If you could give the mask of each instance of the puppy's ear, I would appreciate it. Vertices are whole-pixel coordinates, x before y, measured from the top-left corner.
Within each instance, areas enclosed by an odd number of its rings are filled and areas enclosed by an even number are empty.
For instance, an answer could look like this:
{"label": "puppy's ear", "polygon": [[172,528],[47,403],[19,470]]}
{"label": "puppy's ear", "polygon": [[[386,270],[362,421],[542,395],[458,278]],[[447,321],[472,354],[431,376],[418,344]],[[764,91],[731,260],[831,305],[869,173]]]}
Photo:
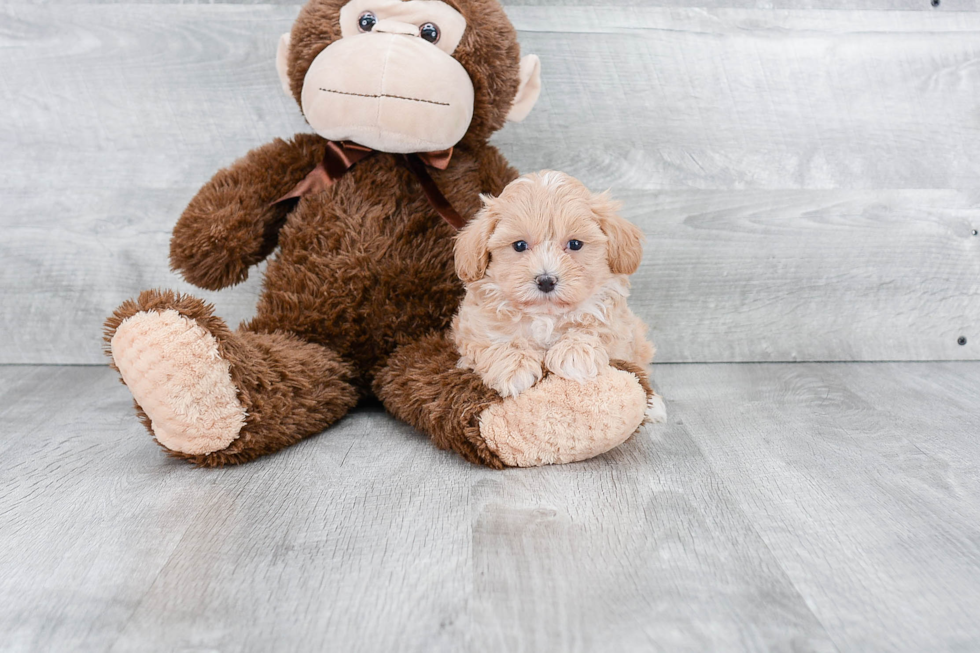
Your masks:
{"label": "puppy's ear", "polygon": [[474,283],[483,277],[489,264],[489,257],[488,242],[496,226],[497,219],[490,211],[490,199],[485,196],[481,196],[485,207],[457,234],[454,248],[456,273],[464,283]]}
{"label": "puppy's ear", "polygon": [[610,269],[615,274],[632,275],[638,268],[642,258],[642,242],[644,238],[642,231],[636,226],[618,215],[621,204],[611,199],[607,192],[592,196],[592,209],[597,218],[601,229],[608,239],[607,252]]}

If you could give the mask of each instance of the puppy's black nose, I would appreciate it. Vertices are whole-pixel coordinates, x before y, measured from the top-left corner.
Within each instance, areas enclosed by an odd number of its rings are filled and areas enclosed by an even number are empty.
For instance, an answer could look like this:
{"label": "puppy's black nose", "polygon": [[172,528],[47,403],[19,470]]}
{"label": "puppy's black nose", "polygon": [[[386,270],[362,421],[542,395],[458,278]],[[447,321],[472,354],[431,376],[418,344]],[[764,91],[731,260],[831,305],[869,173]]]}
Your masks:
{"label": "puppy's black nose", "polygon": [[551,293],[555,288],[557,284],[557,280],[555,277],[548,275],[541,275],[536,278],[536,283],[540,291],[544,293]]}

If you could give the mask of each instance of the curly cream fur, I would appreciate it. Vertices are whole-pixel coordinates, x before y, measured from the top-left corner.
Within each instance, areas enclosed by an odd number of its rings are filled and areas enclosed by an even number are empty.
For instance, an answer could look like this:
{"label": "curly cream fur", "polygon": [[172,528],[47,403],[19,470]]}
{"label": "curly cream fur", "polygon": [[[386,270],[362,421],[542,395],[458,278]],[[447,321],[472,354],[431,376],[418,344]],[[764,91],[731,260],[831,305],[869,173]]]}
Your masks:
{"label": "curly cream fur", "polygon": [[[466,295],[453,324],[454,338],[461,355],[459,366],[476,371],[487,385],[505,397],[519,395],[539,381],[547,371],[569,380],[585,382],[596,378],[612,359],[628,361],[642,367],[651,363],[655,350],[645,337],[646,326],[628,308],[629,283],[627,275],[637,268],[642,252],[642,232],[615,213],[617,207],[604,195],[593,195],[578,181],[560,172],[544,172],[515,180],[497,199],[485,199],[485,208],[459,236],[456,243],[456,269],[466,283]],[[553,292],[542,293],[535,280],[545,274],[558,280]],[[583,243],[580,250],[572,250],[567,244],[573,239]],[[513,246],[523,240],[528,248],[520,253]]]}

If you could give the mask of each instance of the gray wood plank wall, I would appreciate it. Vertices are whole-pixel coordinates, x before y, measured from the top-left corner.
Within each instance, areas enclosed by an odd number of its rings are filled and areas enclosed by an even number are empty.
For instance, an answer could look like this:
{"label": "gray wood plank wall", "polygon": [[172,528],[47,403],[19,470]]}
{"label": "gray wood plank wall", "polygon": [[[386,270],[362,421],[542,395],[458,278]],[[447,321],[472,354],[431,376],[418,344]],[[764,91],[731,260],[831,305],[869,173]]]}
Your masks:
{"label": "gray wood plank wall", "polygon": [[[915,360],[980,358],[980,208],[977,203],[980,132],[975,99],[980,88],[980,16],[969,2],[861,2],[846,6],[834,0],[790,2],[527,2],[507,3],[525,50],[542,56],[545,86],[541,103],[524,124],[510,126],[494,140],[520,169],[563,168],[596,188],[610,188],[626,202],[625,213],[648,233],[648,254],[633,287],[636,310],[651,323],[662,361]],[[214,171],[260,143],[307,129],[295,105],[280,92],[273,66],[275,42],[299,10],[297,5],[0,4],[0,363],[100,363],[100,322],[119,302],[150,286],[193,290],[166,269],[168,235],[183,206]],[[251,314],[259,274],[242,287],[216,294],[197,291],[233,323]]]}
{"label": "gray wood plank wall", "polygon": [[[932,0],[499,0],[506,7],[534,6],[539,7],[662,7],[768,9],[804,10],[809,9],[919,11],[929,12],[948,11],[956,12],[977,10],[980,6],[979,0],[942,0],[934,5]],[[295,0],[147,0],[146,4],[203,4],[296,5]],[[16,0],[5,4],[34,4],[53,5],[76,4],[132,4],[130,0]]]}

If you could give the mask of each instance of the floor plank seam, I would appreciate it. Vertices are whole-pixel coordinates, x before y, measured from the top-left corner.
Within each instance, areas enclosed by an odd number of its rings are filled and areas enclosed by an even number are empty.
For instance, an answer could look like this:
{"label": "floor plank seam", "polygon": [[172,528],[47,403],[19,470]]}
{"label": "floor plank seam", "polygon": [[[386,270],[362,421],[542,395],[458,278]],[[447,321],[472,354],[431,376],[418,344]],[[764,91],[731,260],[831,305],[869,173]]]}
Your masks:
{"label": "floor plank seam", "polygon": [[691,435],[687,427],[682,425],[682,431],[701,457],[703,464],[707,467],[718,483],[724,487],[725,491],[733,505],[737,506],[743,520],[752,530],[758,541],[769,555],[771,560],[778,568],[784,579],[802,602],[808,612],[823,631],[824,634],[834,647],[837,653],[842,653],[843,649],[831,634],[825,623],[818,617],[811,602],[801,591],[778,558],[746,510],[741,499],[733,490],[725,478],[712,462],[700,445]]}
{"label": "floor plank seam", "polygon": [[151,582],[147,584],[145,590],[119,629],[108,650],[110,652],[115,650],[118,643],[124,638],[126,631],[146,600],[152,593],[159,579],[174,559],[178,552],[188,533],[203,513],[207,510],[208,506],[204,505],[198,510],[192,519],[187,520],[187,525],[165,561],[159,567]]}

